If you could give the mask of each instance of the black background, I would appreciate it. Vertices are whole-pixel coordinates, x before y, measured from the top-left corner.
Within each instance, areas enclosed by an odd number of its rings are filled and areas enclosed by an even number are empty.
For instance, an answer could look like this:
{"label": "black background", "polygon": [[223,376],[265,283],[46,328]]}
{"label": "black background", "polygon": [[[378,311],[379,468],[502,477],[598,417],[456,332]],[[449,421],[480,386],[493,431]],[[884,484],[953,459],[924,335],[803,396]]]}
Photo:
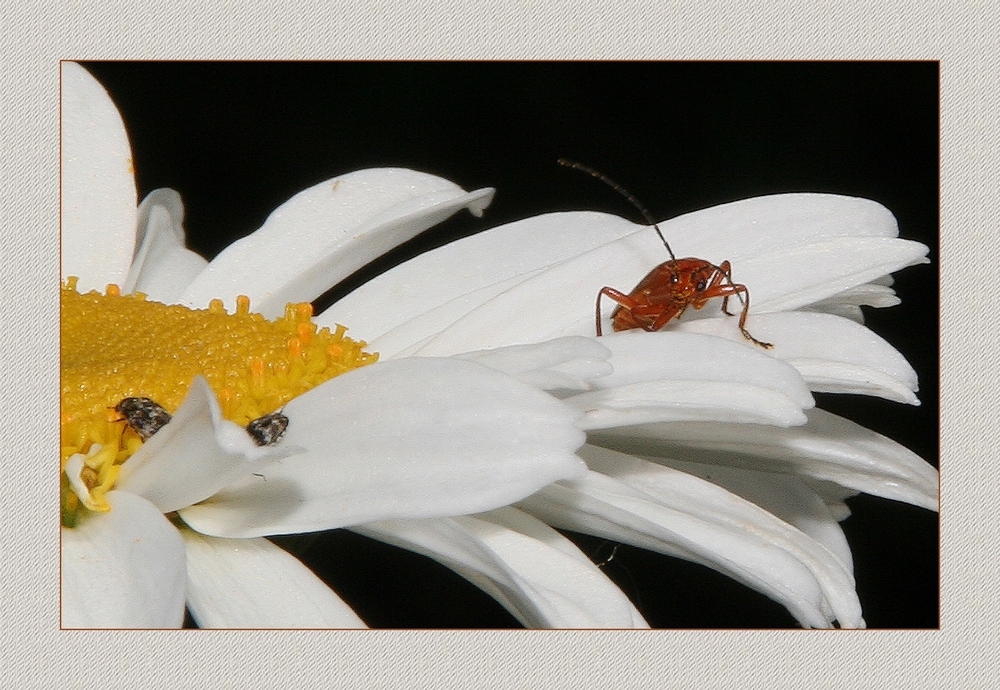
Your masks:
{"label": "black background", "polygon": [[[932,265],[909,268],[896,276],[902,306],[868,312],[868,325],[899,348],[919,373],[922,407],[854,396],[818,395],[819,405],[893,438],[938,465],[938,63],[434,63],[85,63],[118,104],[131,138],[140,197],[158,187],[174,187],[184,199],[189,246],[209,258],[235,239],[256,230],[274,208],[301,189],[343,173],[367,167],[409,167],[442,176],[468,189],[495,186],[499,192],[482,220],[463,213],[420,236],[325,297],[326,304],[362,280],[420,251],[498,224],[554,210],[601,210],[641,220],[623,198],[586,176],[555,165],[559,156],[583,161],[622,183],[660,219],[738,199],[779,192],[817,191],[873,198],[897,216],[901,236],[930,245]],[[473,586],[427,559],[339,530],[289,544],[373,626],[478,628],[517,625],[506,613]],[[858,590],[869,627],[938,627],[938,525],[936,513],[862,495],[849,501],[854,514],[842,524],[854,552]],[[623,545],[605,567],[655,627],[795,627],[784,608],[708,569]],[[570,534],[597,561],[607,557],[613,547],[599,539]]]}

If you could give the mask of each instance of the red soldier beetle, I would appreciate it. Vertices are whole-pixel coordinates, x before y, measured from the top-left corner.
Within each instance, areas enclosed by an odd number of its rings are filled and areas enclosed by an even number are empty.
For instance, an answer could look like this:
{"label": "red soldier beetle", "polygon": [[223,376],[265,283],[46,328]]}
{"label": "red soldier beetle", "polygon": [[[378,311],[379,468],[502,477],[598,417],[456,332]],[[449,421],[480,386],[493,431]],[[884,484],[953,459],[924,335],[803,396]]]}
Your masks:
{"label": "red soldier beetle", "polygon": [[612,314],[612,325],[615,332],[639,328],[651,332],[660,330],[671,320],[680,316],[689,306],[700,310],[711,298],[723,297],[722,312],[733,317],[727,308],[729,298],[735,295],[742,304],[738,327],[746,339],[767,350],[774,345],[755,339],[745,327],[750,303],[749,291],[746,285],[734,283],[731,277],[731,266],[728,260],[716,265],[705,260],[692,257],[677,259],[661,231],[649,212],[632,194],[602,173],[579,163],[560,158],[558,164],[585,172],[607,184],[624,196],[642,213],[646,221],[653,227],[670,256],[669,260],[655,267],[627,294],[608,286],[603,287],[598,293],[595,311],[596,334],[602,336],[601,315],[601,297],[607,297],[618,304]]}

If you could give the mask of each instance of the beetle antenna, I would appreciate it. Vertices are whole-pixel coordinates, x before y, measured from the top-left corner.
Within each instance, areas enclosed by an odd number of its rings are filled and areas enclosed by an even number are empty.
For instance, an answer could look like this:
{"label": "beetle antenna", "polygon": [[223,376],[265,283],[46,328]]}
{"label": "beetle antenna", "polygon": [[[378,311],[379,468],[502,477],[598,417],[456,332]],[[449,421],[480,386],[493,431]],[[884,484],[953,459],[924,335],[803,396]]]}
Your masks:
{"label": "beetle antenna", "polygon": [[664,236],[649,211],[627,190],[606,175],[594,169],[580,163],[563,158],[559,158],[557,162],[562,166],[579,170],[588,174],[600,180],[618,192],[634,205],[643,215],[646,221],[653,227],[666,249],[672,261],[676,261],[676,258]]}

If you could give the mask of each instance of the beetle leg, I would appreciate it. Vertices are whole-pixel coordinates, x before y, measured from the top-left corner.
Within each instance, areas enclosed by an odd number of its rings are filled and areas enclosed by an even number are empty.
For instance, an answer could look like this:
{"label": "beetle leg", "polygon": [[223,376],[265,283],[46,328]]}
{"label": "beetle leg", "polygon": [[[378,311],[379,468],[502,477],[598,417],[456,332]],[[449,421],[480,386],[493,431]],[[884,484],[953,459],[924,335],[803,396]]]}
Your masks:
{"label": "beetle leg", "polygon": [[602,336],[601,315],[601,297],[606,296],[616,302],[623,307],[631,311],[639,304],[636,301],[627,295],[613,288],[605,286],[601,289],[597,296],[595,312],[596,330],[597,336]]}
{"label": "beetle leg", "polygon": [[754,338],[745,327],[747,317],[750,304],[750,298],[749,291],[744,285],[739,284],[732,286],[735,288],[741,288],[741,290],[735,290],[734,293],[738,295],[742,292],[746,295],[746,299],[740,301],[743,301],[743,309],[738,324],[743,336],[757,345],[765,349],[769,349],[773,347],[772,343],[767,343]]}
{"label": "beetle leg", "polygon": [[[770,349],[774,345],[759,340],[752,336],[745,327],[750,303],[750,297],[748,288],[744,285],[731,283],[728,285],[715,285],[713,280],[713,287],[702,294],[706,300],[715,297],[724,297],[724,306],[726,301],[731,296],[736,295],[743,305],[739,320],[738,325],[744,337],[759,346],[766,349]],[[734,315],[727,312],[724,307],[725,314]]]}
{"label": "beetle leg", "polygon": [[[739,285],[732,282],[730,261],[726,260],[721,263],[718,267],[719,272],[713,280],[710,288],[721,286],[721,282],[723,277],[728,281],[729,285],[734,286]],[[744,302],[741,292],[749,293],[746,289],[742,291],[737,290],[725,295],[723,299],[722,310],[725,314],[732,316],[734,314],[728,311],[728,299],[732,294],[736,294],[742,305]]]}
{"label": "beetle leg", "polygon": [[687,304],[682,304],[679,308],[676,304],[646,303],[635,301],[634,306],[628,307],[623,306],[619,309],[625,309],[637,327],[649,332],[659,331],[671,320],[685,310]]}
{"label": "beetle leg", "polygon": [[649,327],[645,329],[648,331],[659,331],[672,319],[681,315],[684,311],[687,305],[685,304],[678,308],[675,306],[666,307],[659,305],[655,305],[655,312],[653,308],[648,309],[648,314],[643,313],[643,309],[633,310],[633,314],[637,312],[642,315],[652,315],[657,314],[656,318]]}

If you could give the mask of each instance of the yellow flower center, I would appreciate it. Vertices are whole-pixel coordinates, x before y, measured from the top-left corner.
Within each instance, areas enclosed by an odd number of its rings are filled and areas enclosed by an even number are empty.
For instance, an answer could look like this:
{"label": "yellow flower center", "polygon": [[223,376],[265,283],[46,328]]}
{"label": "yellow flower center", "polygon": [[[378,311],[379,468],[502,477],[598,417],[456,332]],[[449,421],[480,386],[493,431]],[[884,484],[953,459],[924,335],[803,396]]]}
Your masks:
{"label": "yellow flower center", "polygon": [[142,445],[143,439],[114,407],[128,397],[149,398],[171,414],[180,406],[195,375],[202,375],[216,394],[224,417],[242,426],[277,409],[295,397],[337,375],[377,360],[377,354],[363,351],[366,343],[345,338],[346,327],[338,325],[334,333],[313,323],[310,303],[288,304],[284,316],[272,321],[250,311],[249,298],[238,296],[235,314],[227,313],[221,300],[213,300],[207,310],[147,301],[141,293],[121,295],[118,287],[110,284],[105,293],[78,293],[75,278],[69,278],[61,290],[61,444],[63,525],[73,526],[81,504],[90,510],[105,511],[109,509],[103,493],[113,488],[120,464]]}

